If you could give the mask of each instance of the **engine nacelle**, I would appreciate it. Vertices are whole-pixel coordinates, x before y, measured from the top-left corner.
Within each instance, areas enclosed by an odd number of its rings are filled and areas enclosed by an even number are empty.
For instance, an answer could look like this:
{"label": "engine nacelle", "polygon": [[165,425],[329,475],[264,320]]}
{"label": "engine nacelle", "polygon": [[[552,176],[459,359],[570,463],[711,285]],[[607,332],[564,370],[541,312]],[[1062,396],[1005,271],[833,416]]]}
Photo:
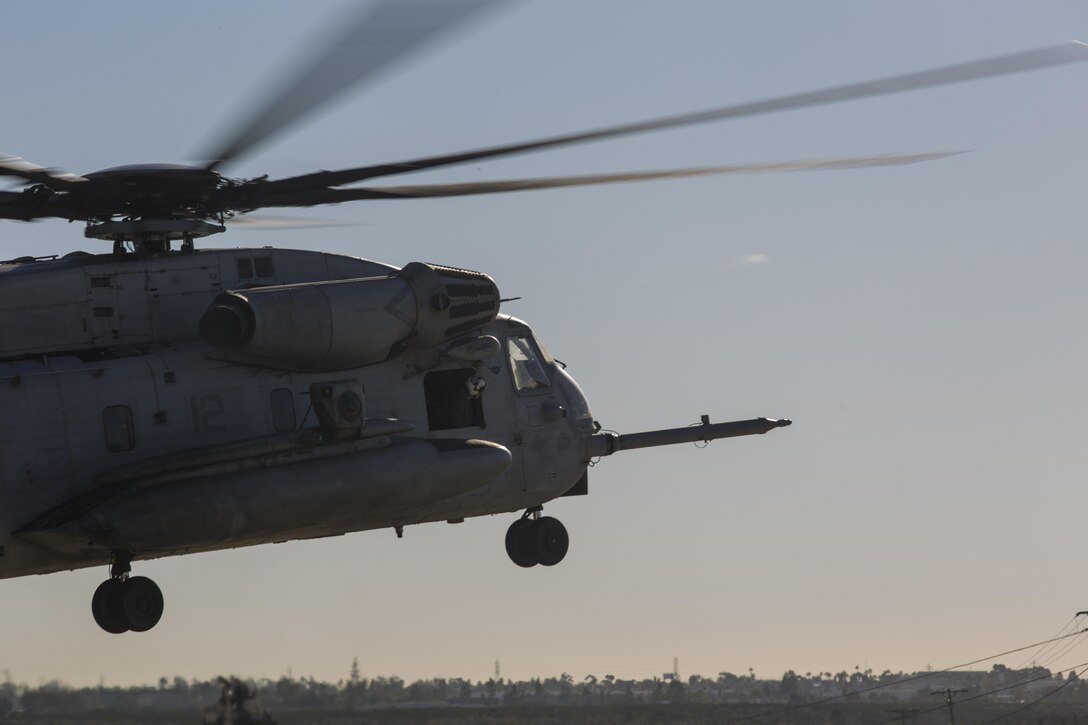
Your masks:
{"label": "engine nacelle", "polygon": [[200,336],[224,359],[298,371],[333,371],[383,362],[405,345],[426,348],[461,336],[494,320],[499,310],[499,291],[494,281],[483,273],[413,262],[390,276],[266,287],[223,293],[216,297],[200,321]]}

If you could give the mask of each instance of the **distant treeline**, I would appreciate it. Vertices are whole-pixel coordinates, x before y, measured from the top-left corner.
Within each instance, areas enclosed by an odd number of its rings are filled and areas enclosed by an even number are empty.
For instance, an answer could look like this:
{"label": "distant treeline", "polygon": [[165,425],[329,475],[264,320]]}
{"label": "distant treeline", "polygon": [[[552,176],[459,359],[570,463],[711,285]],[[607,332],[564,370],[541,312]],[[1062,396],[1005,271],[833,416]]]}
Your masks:
{"label": "distant treeline", "polygon": [[[256,680],[234,679],[235,689],[256,697],[241,704],[256,717],[267,713],[278,722],[358,722],[362,712],[366,721],[393,722],[651,722],[717,722],[780,725],[942,725],[950,721],[949,697],[958,723],[964,725],[1044,723],[1048,725],[1088,725],[1088,685],[1073,673],[1053,672],[1040,667],[1016,670],[996,664],[990,671],[901,673],[864,671],[800,674],[790,671],[773,680],[722,672],[716,677],[693,676],[627,680],[609,674],[576,680],[570,674],[518,681],[503,679],[472,681],[463,678],[419,680],[409,683],[397,677],[362,678],[355,662],[347,679],[333,683],[289,676]],[[8,680],[0,684],[0,723],[201,722],[214,723],[222,713],[229,682],[220,678],[205,681],[162,677],[156,685],[129,687],[74,687],[55,681],[33,687]]]}

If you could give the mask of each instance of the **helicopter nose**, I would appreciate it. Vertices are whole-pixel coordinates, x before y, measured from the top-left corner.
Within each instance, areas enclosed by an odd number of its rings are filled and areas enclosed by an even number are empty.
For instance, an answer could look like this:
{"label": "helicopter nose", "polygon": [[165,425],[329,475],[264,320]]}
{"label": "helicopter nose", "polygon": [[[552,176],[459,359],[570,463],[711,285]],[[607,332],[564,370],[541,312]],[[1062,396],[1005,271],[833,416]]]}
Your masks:
{"label": "helicopter nose", "polygon": [[578,384],[566,370],[557,367],[557,384],[565,401],[565,410],[562,417],[570,419],[578,432],[584,432],[590,436],[593,432],[593,419],[588,401],[584,393]]}

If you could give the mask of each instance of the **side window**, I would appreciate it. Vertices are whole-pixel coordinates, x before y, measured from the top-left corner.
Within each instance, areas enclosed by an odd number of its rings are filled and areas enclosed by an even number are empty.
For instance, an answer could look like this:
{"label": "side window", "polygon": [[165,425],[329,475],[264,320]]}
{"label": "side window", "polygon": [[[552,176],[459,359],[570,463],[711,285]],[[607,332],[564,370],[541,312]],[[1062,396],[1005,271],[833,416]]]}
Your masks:
{"label": "side window", "polygon": [[253,258],[253,264],[255,275],[260,278],[270,278],[275,276],[273,264],[271,256],[261,256]]}
{"label": "side window", "polygon": [[293,392],[287,388],[272,389],[270,397],[273,427],[276,432],[283,432],[294,430],[297,424]]}
{"label": "side window", "polygon": [[424,390],[430,431],[470,427],[486,428],[484,417],[483,400],[484,381],[471,367],[452,370],[431,371],[424,376]]}
{"label": "side window", "polygon": [[251,258],[243,257],[237,259],[237,266],[238,276],[240,280],[246,280],[255,278],[271,278],[275,276],[274,267],[271,256],[265,255]]}
{"label": "side window", "polygon": [[541,362],[528,337],[523,336],[507,337],[506,344],[511,373],[516,391],[520,393],[529,393],[543,390],[550,387],[550,381]]}
{"label": "side window", "polygon": [[135,445],[135,433],[131,409],[127,406],[119,405],[106,407],[103,411],[102,416],[106,447],[111,452],[123,452],[132,450]]}

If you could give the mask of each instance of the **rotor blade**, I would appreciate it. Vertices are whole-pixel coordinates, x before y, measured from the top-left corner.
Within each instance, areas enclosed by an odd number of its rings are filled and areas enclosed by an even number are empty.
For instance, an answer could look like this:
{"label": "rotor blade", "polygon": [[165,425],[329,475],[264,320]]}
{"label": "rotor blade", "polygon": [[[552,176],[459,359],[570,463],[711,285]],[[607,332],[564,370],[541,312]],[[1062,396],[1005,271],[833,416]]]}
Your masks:
{"label": "rotor blade", "polygon": [[225,222],[233,229],[241,229],[250,231],[311,229],[315,228],[361,226],[361,222],[350,222],[322,219],[307,219],[259,214],[255,215],[236,216]]}
{"label": "rotor blade", "polygon": [[961,153],[957,151],[916,154],[886,155],[819,160],[713,166],[653,171],[559,177],[534,178],[477,182],[373,187],[341,189],[328,189],[293,193],[269,198],[261,206],[308,206],[368,199],[428,198],[462,196],[530,190],[726,174],[845,169],[910,164],[942,158]]}
{"label": "rotor blade", "polygon": [[349,88],[372,76],[461,23],[480,10],[495,4],[495,0],[386,0],[368,12],[344,19],[338,26],[347,28],[297,73],[291,81],[276,89],[208,154],[203,155],[209,170],[238,157],[269,136],[280,131]]}
{"label": "rotor blade", "polygon": [[491,158],[687,125],[828,104],[874,96],[897,93],[1027,71],[1088,60],[1088,46],[1076,40],[1060,45],[902,75],[714,109],[512,144],[339,171],[324,171],[268,182],[269,190],[289,191],[341,185],[377,177],[418,171]]}
{"label": "rotor blade", "polygon": [[44,184],[55,190],[63,190],[69,187],[74,183],[86,181],[84,177],[54,169],[49,169],[27,161],[19,157],[0,154],[0,176],[14,176],[31,182]]}
{"label": "rotor blade", "polygon": [[0,219],[9,219],[27,221],[47,217],[52,215],[36,209],[29,208],[27,204],[27,197],[23,192],[3,190],[0,194]]}

